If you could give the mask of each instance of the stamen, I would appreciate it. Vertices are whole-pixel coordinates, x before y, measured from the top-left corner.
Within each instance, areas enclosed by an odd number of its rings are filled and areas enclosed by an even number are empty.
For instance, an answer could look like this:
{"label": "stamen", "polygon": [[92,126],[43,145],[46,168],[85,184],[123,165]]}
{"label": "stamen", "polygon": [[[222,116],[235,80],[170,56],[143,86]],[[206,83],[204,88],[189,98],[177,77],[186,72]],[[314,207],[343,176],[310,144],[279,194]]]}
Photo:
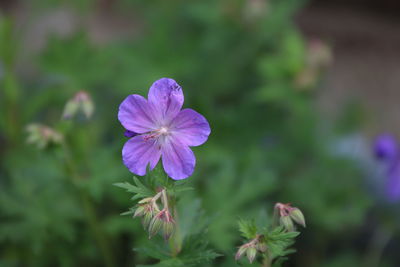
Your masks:
{"label": "stamen", "polygon": [[168,135],[169,132],[167,127],[161,127],[160,129],[150,132],[147,134],[143,135],[143,137],[144,141],[148,141],[148,140],[156,138],[163,135]]}
{"label": "stamen", "polygon": [[154,132],[143,136],[144,141],[147,141],[154,138],[158,137],[160,135],[156,132]]}
{"label": "stamen", "polygon": [[168,129],[165,127],[161,127],[159,131],[160,134],[164,134],[164,135],[168,133]]}

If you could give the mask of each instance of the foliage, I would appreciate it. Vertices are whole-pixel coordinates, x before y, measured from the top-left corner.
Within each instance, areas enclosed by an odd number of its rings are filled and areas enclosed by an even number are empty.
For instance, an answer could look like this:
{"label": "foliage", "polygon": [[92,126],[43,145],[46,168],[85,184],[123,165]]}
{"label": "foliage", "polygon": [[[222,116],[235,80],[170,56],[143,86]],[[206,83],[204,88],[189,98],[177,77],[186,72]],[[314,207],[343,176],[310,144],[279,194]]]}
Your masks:
{"label": "foliage", "polygon": [[[210,262],[220,255],[208,248],[208,242],[206,239],[205,230],[208,223],[202,223],[204,214],[200,209],[199,203],[190,198],[187,198],[180,203],[189,208],[177,207],[176,212],[173,213],[175,228],[173,235],[169,236],[170,240],[157,240],[150,242],[145,246],[134,249],[137,252],[155,259],[160,261],[152,266],[198,266]],[[157,196],[165,191],[167,199],[162,201],[164,208],[168,207],[172,209],[180,202],[176,199],[180,196],[176,193],[186,191],[187,187],[180,181],[171,181],[162,170],[161,163],[152,171],[148,170],[146,177],[146,186],[138,178],[134,177],[134,184],[126,183],[117,183],[113,185],[120,187],[133,194],[132,200],[138,201],[137,206],[122,214],[123,215],[129,215],[134,214],[134,217],[139,217],[137,212],[140,208],[140,205],[146,205],[146,203],[150,203],[157,198]],[[178,252],[175,256],[174,244],[183,240]],[[146,221],[146,212],[144,212],[143,221]],[[170,249],[165,246],[169,241]],[[190,205],[190,200],[195,205]],[[179,221],[182,216],[183,222]],[[170,204],[165,204],[166,200]],[[151,225],[148,228],[150,232]],[[146,229],[146,223],[144,223]],[[160,244],[164,243],[164,246]]]}
{"label": "foliage", "polygon": [[[294,81],[305,66],[307,42],[293,24],[293,17],[304,3],[297,0],[270,0],[262,9],[249,6],[253,1],[236,0],[154,1],[113,1],[108,14],[129,21],[122,28],[134,29],[134,33],[112,38],[106,42],[96,42],[92,28],[85,23],[87,19],[103,13],[96,1],[78,1],[40,0],[28,19],[33,26],[57,7],[78,17],[75,31],[65,36],[55,33],[49,34],[41,51],[28,50],[29,43],[14,18],[0,17],[0,217],[0,266],[105,266],[104,251],[108,250],[111,266],[134,266],[140,264],[154,264],[153,258],[159,258],[161,266],[235,266],[233,250],[240,240],[236,222],[238,218],[265,216],[265,207],[277,201],[292,202],[301,207],[308,219],[308,229],[298,239],[296,247],[300,251],[291,257],[291,266],[333,266],[338,262],[353,262],[360,257],[361,249],[354,249],[348,260],[349,247],[331,248],[332,242],[351,243],[361,236],[371,199],[364,189],[361,172],[352,162],[332,154],[329,149],[334,132],[323,132],[327,123],[315,110],[315,87],[300,91]],[[164,258],[166,246],[154,247],[155,243],[149,241],[139,222],[119,214],[132,204],[126,194],[111,184],[116,184],[134,194],[135,200],[149,195],[156,188],[149,177],[135,177],[132,184],[120,182],[131,175],[121,162],[122,130],[116,118],[119,103],[129,94],[145,94],[151,82],[161,77],[172,77],[182,85],[185,91],[186,103],[206,116],[213,130],[206,145],[194,149],[197,161],[195,174],[178,186],[171,187],[171,181],[154,172],[157,181],[182,199],[178,204],[184,249],[177,258]],[[26,143],[25,127],[31,123],[39,123],[53,128],[65,136],[65,144],[55,144],[39,150]],[[81,90],[86,90],[95,103],[95,112],[90,120],[79,117],[60,121],[65,103]],[[292,237],[276,229],[265,236],[274,241],[274,255],[285,256]],[[254,235],[253,223],[242,222],[241,231],[246,239]],[[106,17],[101,21],[112,28],[112,18]],[[35,27],[27,27],[26,31],[33,31]],[[254,225],[260,229],[257,217]]]}
{"label": "foliage", "polygon": [[245,220],[241,219],[238,223],[239,227],[239,231],[240,231],[242,236],[247,239],[252,239],[256,237],[257,232],[257,228],[254,221],[250,220]]}

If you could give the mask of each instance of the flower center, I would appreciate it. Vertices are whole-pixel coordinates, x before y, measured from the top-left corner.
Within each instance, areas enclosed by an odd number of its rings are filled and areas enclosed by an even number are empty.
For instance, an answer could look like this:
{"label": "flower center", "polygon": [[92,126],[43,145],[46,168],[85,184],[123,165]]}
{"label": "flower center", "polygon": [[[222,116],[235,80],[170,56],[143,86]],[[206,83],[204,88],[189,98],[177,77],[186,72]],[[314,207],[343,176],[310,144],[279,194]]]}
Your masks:
{"label": "flower center", "polygon": [[149,133],[144,135],[144,140],[146,141],[157,138],[162,137],[167,137],[165,136],[169,135],[169,129],[166,127],[162,127],[157,130],[150,132]]}
{"label": "flower center", "polygon": [[159,135],[167,135],[168,133],[169,132],[167,127],[162,127],[157,131],[161,134]]}

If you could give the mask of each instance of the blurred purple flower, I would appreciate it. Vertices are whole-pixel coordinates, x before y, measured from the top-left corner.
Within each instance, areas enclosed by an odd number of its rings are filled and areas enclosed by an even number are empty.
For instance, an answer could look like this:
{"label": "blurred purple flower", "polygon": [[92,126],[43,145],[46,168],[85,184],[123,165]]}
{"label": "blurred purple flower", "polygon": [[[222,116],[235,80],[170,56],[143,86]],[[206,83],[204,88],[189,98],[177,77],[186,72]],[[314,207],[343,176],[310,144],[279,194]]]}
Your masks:
{"label": "blurred purple flower", "polygon": [[123,162],[131,172],[142,176],[146,174],[146,168],[150,163],[150,169],[154,169],[161,156],[164,169],[169,176],[176,180],[184,179],[192,175],[195,165],[195,157],[189,146],[198,146],[202,144],[207,140],[211,130],[208,122],[202,115],[191,109],[185,109],[181,110],[184,100],[182,89],[173,79],[163,78],[153,83],[149,90],[148,96],[148,100],[141,96],[134,94],[127,97],[121,104],[119,108],[118,118],[121,123],[126,129],[125,136],[132,138],[125,143],[122,152]]}
{"label": "blurred purple flower", "polygon": [[394,202],[400,200],[400,151],[399,146],[396,140],[392,135],[384,134],[377,137],[375,141],[374,148],[375,156],[384,162],[386,167],[386,174],[387,178],[385,194],[386,194],[387,199]]}
{"label": "blurred purple flower", "polygon": [[389,168],[387,175],[386,192],[387,199],[394,202],[400,200],[400,160],[396,159],[395,161],[391,163],[391,167],[390,165]]}
{"label": "blurred purple flower", "polygon": [[387,134],[382,134],[376,138],[374,148],[376,157],[379,159],[386,160],[391,160],[395,158],[397,156],[398,152],[398,147],[397,142],[394,136]]}

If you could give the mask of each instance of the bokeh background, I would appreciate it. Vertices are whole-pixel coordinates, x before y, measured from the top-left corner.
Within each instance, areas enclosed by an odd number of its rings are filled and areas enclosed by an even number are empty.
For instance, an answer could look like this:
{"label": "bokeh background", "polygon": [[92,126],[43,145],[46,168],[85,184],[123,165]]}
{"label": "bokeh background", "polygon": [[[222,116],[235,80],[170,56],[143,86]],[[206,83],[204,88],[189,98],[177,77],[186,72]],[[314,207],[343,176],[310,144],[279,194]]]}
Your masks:
{"label": "bokeh background", "polygon": [[[145,95],[152,82],[161,77],[172,77],[183,87],[186,107],[194,108],[208,118],[213,132],[205,145],[194,148],[197,159],[196,171],[188,181],[195,189],[185,200],[185,208],[179,216],[190,219],[196,215],[208,221],[209,246],[224,255],[209,266],[237,266],[232,257],[241,240],[236,226],[238,218],[262,217],[271,212],[275,202],[290,202],[304,212],[308,225],[296,241],[296,252],[284,266],[331,267],[356,266],[399,266],[399,205],[385,195],[386,176],[381,163],[373,158],[373,138],[380,133],[399,134],[400,96],[400,5],[397,1],[351,0],[341,1],[265,0],[90,0],[86,1],[72,0],[1,0],[0,20],[0,266],[133,266],[153,261],[131,250],[148,240],[139,221],[119,214],[133,205],[127,194],[111,184],[131,180],[132,175],[121,162],[121,149],[126,139],[117,118],[118,105],[130,93]],[[79,114],[68,120],[61,119],[65,104],[80,90],[87,91],[96,109],[90,118]]]}

